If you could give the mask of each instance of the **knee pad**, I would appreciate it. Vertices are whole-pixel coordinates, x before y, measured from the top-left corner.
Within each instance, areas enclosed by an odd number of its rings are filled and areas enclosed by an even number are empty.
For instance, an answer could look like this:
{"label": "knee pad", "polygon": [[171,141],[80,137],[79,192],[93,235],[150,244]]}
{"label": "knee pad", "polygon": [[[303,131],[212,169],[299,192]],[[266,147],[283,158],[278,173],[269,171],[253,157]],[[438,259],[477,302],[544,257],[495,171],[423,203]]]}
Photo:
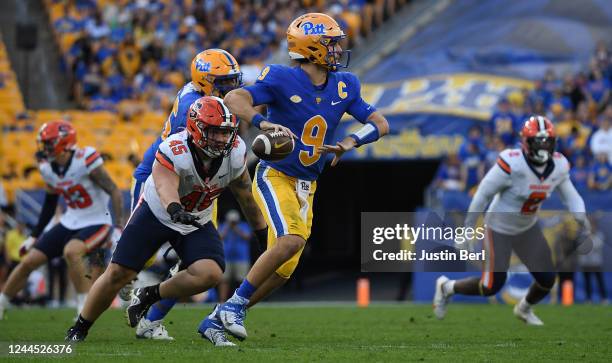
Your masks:
{"label": "knee pad", "polygon": [[488,273],[487,279],[481,278],[480,284],[481,290],[481,295],[486,296],[490,296],[494,295],[499,292],[505,283],[507,276],[507,272],[495,272],[491,273]]}
{"label": "knee pad", "polygon": [[554,285],[556,278],[556,273],[552,272],[533,272],[532,275],[540,287],[550,290]]}

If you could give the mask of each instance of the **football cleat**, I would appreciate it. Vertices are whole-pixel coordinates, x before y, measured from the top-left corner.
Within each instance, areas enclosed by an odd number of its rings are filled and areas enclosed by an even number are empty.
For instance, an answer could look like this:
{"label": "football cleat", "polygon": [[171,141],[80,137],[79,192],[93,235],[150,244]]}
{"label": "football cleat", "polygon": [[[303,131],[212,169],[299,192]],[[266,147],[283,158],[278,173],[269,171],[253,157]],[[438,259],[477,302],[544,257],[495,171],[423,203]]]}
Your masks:
{"label": "football cleat", "polygon": [[524,298],[514,306],[513,312],[516,317],[523,321],[528,325],[537,326],[543,326],[544,324],[534,313],[530,305],[526,302]]}
{"label": "football cleat", "polygon": [[130,304],[126,310],[126,316],[128,321],[128,325],[133,328],[137,326],[139,321],[144,317],[147,312],[154,302],[148,302],[144,299],[145,297],[145,292],[144,288],[138,288],[133,291],[132,298]]}
{"label": "football cleat", "polygon": [[166,329],[163,324],[163,320],[151,321],[145,318],[144,318],[139,321],[136,331],[136,337],[140,339],[165,340],[174,340],[174,338],[169,335]]}
{"label": "football cleat", "polygon": [[217,304],[214,309],[213,312],[202,321],[198,329],[198,331],[202,337],[208,340],[216,346],[235,346],[235,344],[227,339],[225,334],[223,325],[217,316],[218,310],[219,305]]}
{"label": "football cleat", "polygon": [[433,305],[434,315],[440,320],[444,318],[446,314],[447,310],[447,306],[450,301],[451,295],[446,293],[443,288],[444,284],[450,280],[446,276],[442,275],[436,281],[435,292],[433,301]]}
{"label": "football cleat", "polygon": [[87,335],[87,332],[78,329],[73,326],[68,330],[64,340],[68,342],[80,342],[84,341]]}
{"label": "football cleat", "polygon": [[246,317],[246,304],[239,304],[226,302],[218,308],[218,316],[226,330],[233,336],[242,341],[247,337],[247,332],[244,326],[244,321]]}

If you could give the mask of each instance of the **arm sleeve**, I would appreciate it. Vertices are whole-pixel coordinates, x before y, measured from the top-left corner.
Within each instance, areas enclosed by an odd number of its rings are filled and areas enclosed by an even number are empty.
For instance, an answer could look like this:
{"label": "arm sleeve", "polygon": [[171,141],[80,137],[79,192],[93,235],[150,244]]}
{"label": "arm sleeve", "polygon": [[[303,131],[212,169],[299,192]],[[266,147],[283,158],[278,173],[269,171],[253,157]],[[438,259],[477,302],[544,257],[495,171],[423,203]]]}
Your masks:
{"label": "arm sleeve", "polygon": [[60,196],[56,194],[46,193],[41,213],[39,217],[38,222],[31,234],[32,237],[37,238],[41,235],[45,228],[52,218],[55,212],[56,207]]}
{"label": "arm sleeve", "polygon": [[372,113],[376,111],[375,107],[372,106],[363,100],[361,96],[360,83],[359,79],[354,75],[351,80],[352,87],[354,92],[356,92],[356,95],[346,111],[361,123],[366,123],[368,118]]}
{"label": "arm sleeve", "polygon": [[273,90],[274,86],[274,81],[276,77],[276,71],[275,67],[271,66],[266,66],[262,71],[256,81],[254,85],[243,87],[250,93],[253,100],[253,106],[273,103],[275,99],[275,95]]}
{"label": "arm sleeve", "polygon": [[586,211],[585,204],[582,198],[575,188],[568,176],[560,185],[559,183],[558,189],[561,199],[568,209],[574,216],[577,221],[584,224],[586,220]]}
{"label": "arm sleeve", "polygon": [[484,210],[497,193],[503,190],[511,185],[511,176],[498,165],[500,164],[497,164],[492,167],[482,180],[472,200],[468,209],[468,214],[466,218],[466,226],[474,226],[479,214],[486,211]]}

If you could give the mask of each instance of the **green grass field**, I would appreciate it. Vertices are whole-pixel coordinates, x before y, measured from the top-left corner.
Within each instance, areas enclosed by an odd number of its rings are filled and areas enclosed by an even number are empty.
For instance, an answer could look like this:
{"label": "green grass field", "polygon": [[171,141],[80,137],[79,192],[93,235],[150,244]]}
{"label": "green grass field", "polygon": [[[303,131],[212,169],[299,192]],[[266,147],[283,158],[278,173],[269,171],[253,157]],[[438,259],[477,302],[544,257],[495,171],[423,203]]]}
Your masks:
{"label": "green grass field", "polygon": [[[297,307],[264,305],[249,312],[247,323],[249,338],[234,348],[215,348],[195,332],[201,318],[210,311],[208,307],[175,309],[167,319],[167,328],[176,340],[172,342],[154,342],[134,339],[134,330],[128,328],[120,310],[108,311],[93,327],[86,342],[75,346],[76,353],[67,360],[90,362],[128,361],[167,362],[201,361],[206,362],[226,361],[230,362],[263,361],[268,362],[335,361],[472,361],[612,361],[612,307],[576,306],[568,308],[553,306],[540,306],[536,311],[546,324],[543,328],[526,326],[512,315],[510,305],[451,305],[447,319],[439,322],[432,315],[430,305],[374,305],[365,309],[348,306],[315,306]],[[60,342],[74,315],[74,310],[27,309],[9,311],[8,319],[0,322],[0,342]],[[30,356],[11,358],[16,361],[31,360]],[[8,360],[5,355],[0,361]]]}

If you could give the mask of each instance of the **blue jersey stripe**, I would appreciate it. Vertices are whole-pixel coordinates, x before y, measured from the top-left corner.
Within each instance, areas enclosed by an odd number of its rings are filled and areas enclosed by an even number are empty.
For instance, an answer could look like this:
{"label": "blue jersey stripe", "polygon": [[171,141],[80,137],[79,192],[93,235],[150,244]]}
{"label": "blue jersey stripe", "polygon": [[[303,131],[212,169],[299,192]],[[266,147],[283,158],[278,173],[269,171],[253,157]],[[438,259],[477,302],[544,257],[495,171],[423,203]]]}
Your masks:
{"label": "blue jersey stripe", "polygon": [[268,210],[278,237],[286,234],[283,228],[282,220],[280,215],[280,211],[276,211],[276,206],[272,192],[265,181],[264,182],[263,176],[267,168],[260,165],[257,169],[257,186],[261,191]]}

